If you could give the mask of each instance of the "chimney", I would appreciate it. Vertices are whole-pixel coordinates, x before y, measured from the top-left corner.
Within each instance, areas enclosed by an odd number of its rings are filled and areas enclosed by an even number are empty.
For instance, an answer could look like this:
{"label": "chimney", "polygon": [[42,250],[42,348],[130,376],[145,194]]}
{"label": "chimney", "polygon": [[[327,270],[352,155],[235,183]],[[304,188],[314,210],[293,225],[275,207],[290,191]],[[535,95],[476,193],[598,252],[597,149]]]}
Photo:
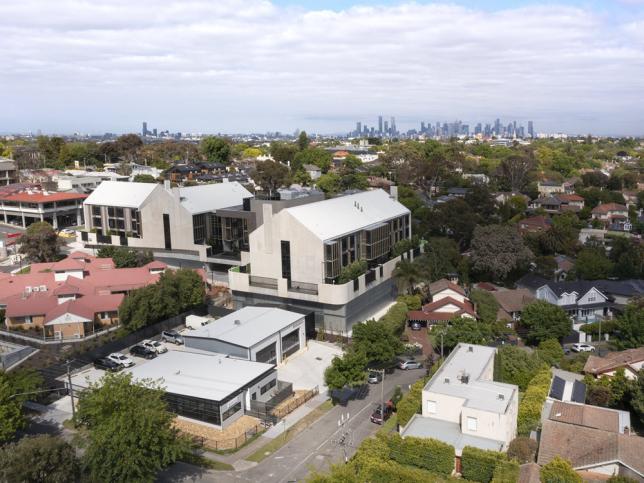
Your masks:
{"label": "chimney", "polygon": [[390,196],[394,201],[398,201],[398,188],[396,185],[392,185],[390,188]]}

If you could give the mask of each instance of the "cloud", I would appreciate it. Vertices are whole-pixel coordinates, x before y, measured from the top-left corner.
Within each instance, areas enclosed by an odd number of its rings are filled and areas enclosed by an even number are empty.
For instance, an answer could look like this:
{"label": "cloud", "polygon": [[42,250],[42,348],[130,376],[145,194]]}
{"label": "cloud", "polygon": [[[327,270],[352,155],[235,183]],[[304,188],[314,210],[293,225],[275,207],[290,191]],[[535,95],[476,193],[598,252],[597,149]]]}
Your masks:
{"label": "cloud", "polygon": [[486,120],[498,116],[532,118],[544,129],[580,132],[631,132],[641,128],[644,109],[644,17],[615,18],[589,10],[561,5],[535,6],[491,11],[446,4],[404,4],[393,6],[363,6],[337,11],[279,7],[267,1],[209,0],[114,0],[95,2],[76,0],[6,0],[0,4],[0,59],[2,63],[0,131],[30,130],[73,131],[133,130],[144,117],[152,124],[177,130],[210,131],[289,130],[299,127],[327,132],[351,129],[353,122],[342,125],[324,119],[359,119],[371,123],[379,113],[411,120]]}

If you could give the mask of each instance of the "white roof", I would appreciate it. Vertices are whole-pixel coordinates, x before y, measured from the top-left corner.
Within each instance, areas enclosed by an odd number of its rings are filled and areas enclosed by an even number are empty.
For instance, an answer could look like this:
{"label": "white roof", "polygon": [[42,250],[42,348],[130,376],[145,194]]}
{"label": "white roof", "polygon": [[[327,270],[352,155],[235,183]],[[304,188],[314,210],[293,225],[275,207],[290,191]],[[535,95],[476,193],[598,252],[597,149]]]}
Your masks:
{"label": "white roof", "polygon": [[[505,413],[518,386],[482,379],[484,369],[492,364],[496,352],[495,348],[478,345],[459,343],[437,372],[425,386],[424,391],[448,395],[465,399],[464,406],[501,414]],[[463,382],[463,375],[469,376],[467,383]]]}
{"label": "white roof", "polygon": [[249,348],[278,332],[303,319],[304,315],[277,308],[248,306],[234,312],[188,333],[184,334],[185,338],[195,337],[200,338],[212,338],[239,346]]}
{"label": "white roof", "polygon": [[190,187],[180,188],[179,192],[181,199],[182,206],[186,208],[191,214],[197,214],[230,207],[241,205],[244,198],[252,197],[253,195],[238,182],[226,182],[222,183],[210,184]]}
{"label": "white roof", "polygon": [[410,213],[408,209],[400,203],[391,198],[385,191],[378,189],[307,204],[289,208],[285,210],[321,240],[329,240]]}
{"label": "white roof", "polygon": [[248,384],[273,368],[272,364],[229,358],[221,354],[208,354],[176,350],[172,350],[154,359],[128,369],[135,381],[145,379],[159,380],[167,392],[176,394],[196,397],[211,400],[220,401]]}
{"label": "white roof", "polygon": [[163,189],[161,185],[154,183],[144,183],[111,181],[103,181],[89,196],[84,202],[84,204],[95,205],[103,205],[132,208],[140,208],[141,206],[150,195],[155,188]]}

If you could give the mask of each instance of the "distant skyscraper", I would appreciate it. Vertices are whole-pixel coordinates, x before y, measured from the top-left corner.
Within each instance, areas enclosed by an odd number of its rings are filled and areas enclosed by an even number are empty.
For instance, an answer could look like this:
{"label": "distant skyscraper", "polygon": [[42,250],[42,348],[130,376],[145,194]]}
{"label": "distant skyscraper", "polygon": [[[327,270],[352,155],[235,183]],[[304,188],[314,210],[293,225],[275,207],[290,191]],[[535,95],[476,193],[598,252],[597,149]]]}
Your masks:
{"label": "distant skyscraper", "polygon": [[501,125],[500,120],[498,117],[495,121],[494,126],[494,134],[498,136],[502,135],[501,134]]}
{"label": "distant skyscraper", "polygon": [[383,133],[383,117],[382,115],[378,117],[378,133],[381,134]]}
{"label": "distant skyscraper", "polygon": [[395,117],[392,116],[391,118],[391,122],[390,126],[391,132],[392,135],[396,135],[396,128]]}
{"label": "distant skyscraper", "polygon": [[153,136],[156,137],[157,137],[157,128],[154,128],[152,132]]}
{"label": "distant skyscraper", "polygon": [[357,136],[361,135],[362,129],[362,123],[358,121],[356,124],[356,131],[355,131]]}
{"label": "distant skyscraper", "polygon": [[533,121],[528,121],[528,125],[527,129],[529,137],[534,138],[534,132]]}
{"label": "distant skyscraper", "polygon": [[148,131],[147,130],[147,122],[143,122],[142,125],[142,135],[143,137],[147,136]]}
{"label": "distant skyscraper", "polygon": [[421,122],[420,132],[423,133],[424,133],[426,128],[425,127],[425,122]]}
{"label": "distant skyscraper", "polygon": [[389,125],[388,121],[384,121],[384,134],[389,134]]}

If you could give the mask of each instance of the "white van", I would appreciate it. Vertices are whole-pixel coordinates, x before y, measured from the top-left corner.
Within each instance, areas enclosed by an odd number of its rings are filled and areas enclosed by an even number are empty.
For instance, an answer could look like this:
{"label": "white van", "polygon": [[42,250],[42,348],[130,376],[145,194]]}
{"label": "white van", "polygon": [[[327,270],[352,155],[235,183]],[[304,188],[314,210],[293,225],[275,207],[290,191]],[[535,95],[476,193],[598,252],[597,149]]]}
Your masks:
{"label": "white van", "polygon": [[190,315],[186,317],[185,324],[187,328],[194,330],[199,328],[207,324],[213,320],[211,318],[194,315]]}

